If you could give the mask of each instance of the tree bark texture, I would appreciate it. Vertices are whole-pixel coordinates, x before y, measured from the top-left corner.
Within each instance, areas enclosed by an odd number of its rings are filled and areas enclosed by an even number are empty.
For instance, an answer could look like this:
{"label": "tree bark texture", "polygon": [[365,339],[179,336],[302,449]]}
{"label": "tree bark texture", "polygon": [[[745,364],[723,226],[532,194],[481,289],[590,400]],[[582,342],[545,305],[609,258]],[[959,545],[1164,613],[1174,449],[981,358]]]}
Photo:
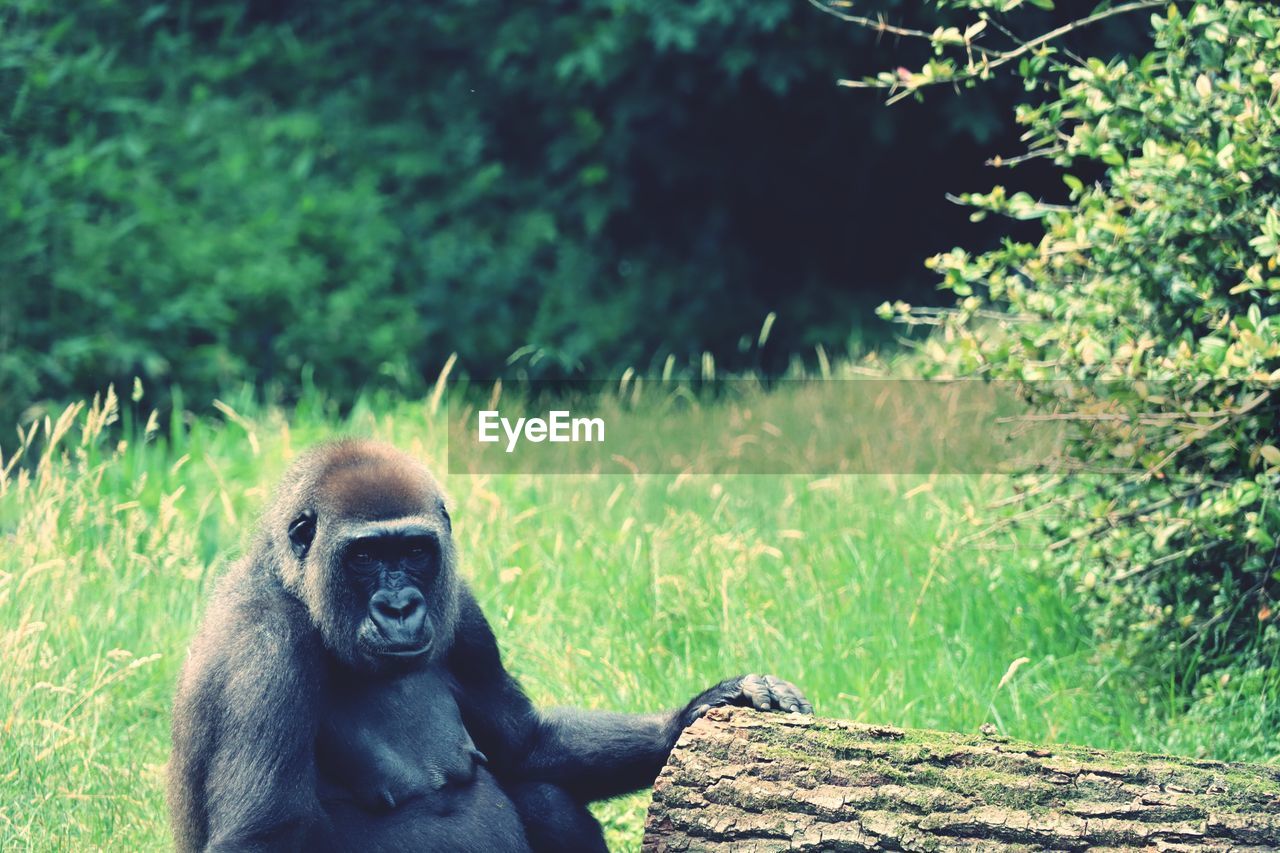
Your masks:
{"label": "tree bark texture", "polygon": [[657,780],[643,843],[645,853],[672,851],[787,851],[1090,850],[1248,851],[1280,849],[1280,767],[1023,743],[994,735],[961,735],[726,708],[714,709],[685,732]]}

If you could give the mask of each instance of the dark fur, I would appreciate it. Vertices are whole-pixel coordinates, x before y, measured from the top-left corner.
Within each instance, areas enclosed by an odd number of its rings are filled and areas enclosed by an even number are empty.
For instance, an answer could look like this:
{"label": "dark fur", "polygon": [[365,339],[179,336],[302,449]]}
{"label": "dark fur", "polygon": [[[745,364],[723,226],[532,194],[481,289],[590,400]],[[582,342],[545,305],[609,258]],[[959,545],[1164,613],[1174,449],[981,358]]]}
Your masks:
{"label": "dark fur", "polygon": [[[309,452],[290,469],[247,555],[220,582],[182,673],[175,703],[168,803],[179,850],[604,850],[601,831],[585,804],[650,785],[684,727],[712,705],[739,704],[812,712],[794,686],[770,677],[748,676],[722,681],[676,712],[641,716],[565,709],[538,713],[503,667],[491,628],[457,572],[449,518],[439,486],[424,467],[388,446],[349,440]],[[422,656],[404,659],[381,653],[378,632],[370,630],[371,590],[404,590],[408,584],[421,591],[426,610]],[[405,529],[424,531],[438,544],[429,572],[382,572],[377,589],[350,568],[352,541],[397,542]]]}

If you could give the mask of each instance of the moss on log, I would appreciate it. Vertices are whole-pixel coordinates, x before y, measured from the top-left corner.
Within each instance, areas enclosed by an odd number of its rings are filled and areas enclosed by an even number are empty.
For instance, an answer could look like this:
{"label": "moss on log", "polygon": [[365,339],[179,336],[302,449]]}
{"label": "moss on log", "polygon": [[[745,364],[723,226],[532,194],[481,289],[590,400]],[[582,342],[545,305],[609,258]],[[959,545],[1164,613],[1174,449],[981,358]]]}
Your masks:
{"label": "moss on log", "polygon": [[685,732],[657,780],[642,848],[648,853],[671,851],[1092,850],[1280,850],[1280,767],[1032,744],[990,735],[966,735],[905,729],[734,709],[714,709]]}

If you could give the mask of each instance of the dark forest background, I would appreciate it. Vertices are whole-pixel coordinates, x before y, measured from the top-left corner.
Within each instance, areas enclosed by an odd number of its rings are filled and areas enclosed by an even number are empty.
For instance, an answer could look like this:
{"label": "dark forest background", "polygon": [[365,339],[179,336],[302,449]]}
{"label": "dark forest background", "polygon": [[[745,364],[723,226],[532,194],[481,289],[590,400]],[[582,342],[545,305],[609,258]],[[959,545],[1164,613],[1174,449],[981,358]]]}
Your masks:
{"label": "dark forest background", "polygon": [[[936,281],[921,259],[957,244],[979,249],[1012,232],[1006,222],[974,224],[945,194],[987,188],[998,177],[985,161],[1020,150],[1011,110],[1026,94],[1017,80],[886,108],[877,95],[838,88],[835,81],[921,58],[920,48],[848,26],[801,0],[632,3],[618,0],[511,5],[469,2],[148,2],[144,0],[16,0],[0,13],[0,405],[6,421],[138,376],[158,401],[176,384],[194,401],[246,382],[285,402],[311,382],[341,402],[377,386],[412,393],[434,378],[452,352],[470,375],[605,376],[712,353],[722,366],[776,372],[820,344],[833,353],[892,344],[891,329],[870,313],[882,299],[932,300]],[[1085,34],[1094,50],[1121,51],[1136,37],[1135,22],[1122,18]],[[1018,185],[1052,198],[1066,192],[1054,171],[1023,168]],[[947,12],[901,3],[899,22],[946,23]],[[779,316],[765,351],[746,347],[770,311]],[[1029,31],[1071,14],[1066,10],[1021,15]]]}

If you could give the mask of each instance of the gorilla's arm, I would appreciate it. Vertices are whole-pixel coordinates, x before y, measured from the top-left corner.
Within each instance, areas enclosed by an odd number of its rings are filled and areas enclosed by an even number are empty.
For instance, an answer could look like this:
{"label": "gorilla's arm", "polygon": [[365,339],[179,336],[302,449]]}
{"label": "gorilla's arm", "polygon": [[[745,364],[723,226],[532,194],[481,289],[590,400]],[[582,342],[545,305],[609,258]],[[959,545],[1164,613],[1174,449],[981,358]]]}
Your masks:
{"label": "gorilla's arm", "polygon": [[317,799],[314,764],[316,661],[298,647],[298,627],[268,604],[244,602],[213,616],[198,640],[179,688],[174,718],[175,734],[170,773],[179,775],[182,783],[172,786],[175,827],[179,850],[236,851],[304,849],[307,837],[322,837],[326,819]]}
{"label": "gorilla's arm", "polygon": [[655,714],[631,714],[563,708],[537,713],[513,677],[503,667],[494,635],[469,590],[463,590],[460,623],[448,664],[459,688],[459,703],[467,726],[479,749],[489,757],[491,769],[500,780],[546,782],[562,787],[584,802],[605,799],[652,785],[683,730],[709,708],[721,705],[745,705],[760,708],[812,713],[812,707],[794,686],[774,678],[751,675],[728,679],[703,692],[678,711]]}

